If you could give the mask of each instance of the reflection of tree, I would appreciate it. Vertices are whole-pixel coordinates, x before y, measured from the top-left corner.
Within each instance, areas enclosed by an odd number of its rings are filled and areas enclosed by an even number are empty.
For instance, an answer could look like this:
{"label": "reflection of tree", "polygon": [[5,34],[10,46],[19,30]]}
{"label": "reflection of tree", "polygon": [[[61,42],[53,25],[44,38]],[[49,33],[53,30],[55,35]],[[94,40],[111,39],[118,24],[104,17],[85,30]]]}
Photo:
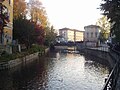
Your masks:
{"label": "reflection of tree", "polygon": [[106,66],[109,67],[108,62],[107,60],[104,60],[100,58],[96,57],[92,55],[85,54],[85,60],[89,62],[88,60],[95,61],[90,64],[94,63],[94,64],[96,68],[98,63],[106,67]]}
{"label": "reflection of tree", "polygon": [[90,74],[92,72],[96,72],[97,74],[100,73],[101,75],[106,74],[108,74],[110,69],[107,63],[106,65],[105,62],[101,62],[104,60],[93,56],[87,55],[85,55],[85,61],[86,59],[85,66],[88,71],[90,71]]}
{"label": "reflection of tree", "polygon": [[0,4],[0,35],[1,43],[3,43],[3,30],[5,26],[6,26],[9,21],[9,15],[7,7],[5,6],[1,3]]}

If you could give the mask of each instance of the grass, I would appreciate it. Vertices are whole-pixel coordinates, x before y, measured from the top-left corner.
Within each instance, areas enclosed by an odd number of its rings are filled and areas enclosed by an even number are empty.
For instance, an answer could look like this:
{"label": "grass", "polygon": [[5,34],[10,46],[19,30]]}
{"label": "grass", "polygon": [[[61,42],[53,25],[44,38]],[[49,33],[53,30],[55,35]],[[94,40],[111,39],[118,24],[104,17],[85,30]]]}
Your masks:
{"label": "grass", "polygon": [[31,48],[25,51],[20,53],[16,53],[10,54],[6,53],[0,56],[0,62],[5,62],[16,59],[17,58],[21,58],[27,55],[28,55],[38,52],[43,52],[44,51],[46,47],[44,46],[37,45],[33,45]]}

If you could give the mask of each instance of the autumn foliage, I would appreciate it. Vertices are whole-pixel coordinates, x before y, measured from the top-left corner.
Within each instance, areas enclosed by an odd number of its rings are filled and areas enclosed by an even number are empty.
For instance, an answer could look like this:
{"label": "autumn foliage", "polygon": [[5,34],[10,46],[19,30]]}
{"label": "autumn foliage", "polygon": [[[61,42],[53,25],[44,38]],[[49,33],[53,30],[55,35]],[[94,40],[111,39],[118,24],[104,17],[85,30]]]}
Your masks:
{"label": "autumn foliage", "polygon": [[26,6],[25,0],[14,0],[13,11],[13,15],[14,19],[17,19],[18,18],[26,15],[26,10],[27,4]]}
{"label": "autumn foliage", "polygon": [[39,25],[36,25],[35,27],[35,31],[37,35],[37,36],[36,40],[38,44],[42,45],[44,43],[45,31],[43,27]]}
{"label": "autumn foliage", "polygon": [[[47,20],[46,12],[44,8],[43,6],[42,8],[42,3],[40,1],[36,0],[30,0],[29,3],[26,3],[25,0],[14,0],[14,10],[13,8],[14,16],[13,14],[14,18],[14,23],[13,28],[14,26],[13,32],[14,40],[18,40],[18,42],[26,45],[26,47],[28,47],[32,45],[33,43],[37,43],[38,44],[43,45],[43,44],[45,40],[45,30],[47,26],[48,21]],[[27,18],[29,17],[30,19],[28,20]]]}

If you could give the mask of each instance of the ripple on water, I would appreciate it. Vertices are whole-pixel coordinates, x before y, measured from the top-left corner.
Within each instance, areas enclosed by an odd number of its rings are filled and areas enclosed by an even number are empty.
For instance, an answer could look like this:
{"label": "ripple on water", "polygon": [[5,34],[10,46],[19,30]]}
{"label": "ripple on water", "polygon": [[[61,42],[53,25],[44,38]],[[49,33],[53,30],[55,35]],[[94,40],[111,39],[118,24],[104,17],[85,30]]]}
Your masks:
{"label": "ripple on water", "polygon": [[[71,53],[51,53],[50,55],[38,60],[38,62],[31,64],[24,68],[24,67],[20,70],[13,73],[8,73],[11,75],[4,74],[0,74],[0,80],[4,83],[0,83],[0,90],[1,88],[2,87],[6,88],[9,87],[16,88],[16,90],[21,90],[22,87],[22,90],[100,90],[102,87],[104,83],[104,79],[108,74],[109,72],[107,67],[88,58],[82,55]],[[4,82],[5,79],[5,82],[7,79],[8,83]],[[8,90],[6,89],[5,89],[3,90]],[[9,86],[8,84],[9,82]]]}

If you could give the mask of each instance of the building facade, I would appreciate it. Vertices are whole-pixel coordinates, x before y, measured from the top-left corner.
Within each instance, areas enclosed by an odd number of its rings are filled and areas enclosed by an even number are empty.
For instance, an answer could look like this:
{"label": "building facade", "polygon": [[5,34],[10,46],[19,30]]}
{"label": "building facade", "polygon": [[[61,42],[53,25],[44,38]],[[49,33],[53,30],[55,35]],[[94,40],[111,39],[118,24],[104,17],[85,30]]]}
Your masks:
{"label": "building facade", "polygon": [[[0,1],[0,13],[1,11],[0,16],[0,23],[1,21],[0,26],[0,44],[6,46],[7,46],[12,44],[13,32],[12,34],[13,30],[13,0],[4,0]],[[9,52],[9,51],[12,52],[10,50],[6,50]],[[6,49],[8,49],[7,47]]]}
{"label": "building facade", "polygon": [[89,43],[90,44],[94,46],[95,46],[98,41],[99,36],[100,32],[101,31],[99,26],[95,25],[89,25],[84,27],[85,31],[84,36],[84,41],[88,43],[87,44]]}
{"label": "building facade", "polygon": [[84,31],[80,31],[75,29],[63,28],[61,29],[59,29],[59,35],[64,38],[64,39],[66,42],[71,41],[73,42],[76,41],[74,42],[79,41],[83,41]]}
{"label": "building facade", "polygon": [[3,3],[3,5],[5,5],[7,9],[8,17],[8,21],[6,22],[6,26],[4,27],[3,36],[3,43],[4,45],[11,44],[12,44],[12,38],[13,34],[12,36],[13,28],[13,0],[5,0]]}

